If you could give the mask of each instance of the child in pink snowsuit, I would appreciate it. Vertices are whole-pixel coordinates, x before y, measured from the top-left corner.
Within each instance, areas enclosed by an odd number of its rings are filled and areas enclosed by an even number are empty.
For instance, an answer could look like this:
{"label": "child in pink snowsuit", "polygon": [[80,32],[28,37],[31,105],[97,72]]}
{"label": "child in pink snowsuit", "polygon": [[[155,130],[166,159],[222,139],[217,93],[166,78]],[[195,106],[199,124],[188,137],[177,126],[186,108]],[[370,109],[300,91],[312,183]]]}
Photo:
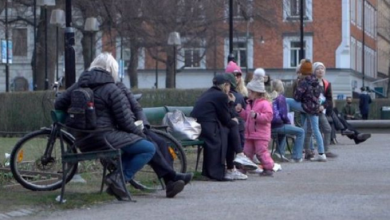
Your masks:
{"label": "child in pink snowsuit", "polygon": [[244,153],[248,158],[252,158],[255,154],[260,161],[264,171],[259,175],[266,176],[273,176],[273,170],[274,162],[268,150],[269,142],[271,138],[271,123],[273,116],[273,114],[271,102],[266,99],[267,95],[264,84],[264,77],[260,75],[254,75],[253,79],[249,82],[247,86],[249,93],[249,99],[245,110],[239,107],[236,108],[242,118],[246,120],[245,137]]}

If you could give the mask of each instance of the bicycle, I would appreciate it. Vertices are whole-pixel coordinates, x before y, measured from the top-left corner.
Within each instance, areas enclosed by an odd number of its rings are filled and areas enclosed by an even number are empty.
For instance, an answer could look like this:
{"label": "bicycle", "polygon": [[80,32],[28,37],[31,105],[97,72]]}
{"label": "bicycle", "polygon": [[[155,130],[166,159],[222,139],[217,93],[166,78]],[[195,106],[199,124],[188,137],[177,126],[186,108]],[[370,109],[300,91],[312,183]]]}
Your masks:
{"label": "bicycle", "polygon": [[[29,133],[20,139],[16,144],[12,151],[10,161],[10,165],[12,173],[16,181],[21,184],[24,188],[34,191],[49,191],[58,189],[62,187],[63,178],[67,184],[77,172],[78,163],[62,163],[62,151],[74,153],[78,153],[78,149],[75,143],[75,138],[70,132],[66,131],[60,123],[54,121],[50,127],[46,127]],[[173,159],[173,166],[176,172],[186,172],[186,155],[180,143],[173,137],[169,134],[159,130],[153,129],[151,130],[167,141],[169,148],[169,152]],[[59,93],[58,90],[61,84],[56,82],[53,87],[57,97]],[[67,173],[67,177],[63,177],[63,173]],[[142,189],[144,185],[137,185]],[[65,119],[61,117],[60,121]]]}

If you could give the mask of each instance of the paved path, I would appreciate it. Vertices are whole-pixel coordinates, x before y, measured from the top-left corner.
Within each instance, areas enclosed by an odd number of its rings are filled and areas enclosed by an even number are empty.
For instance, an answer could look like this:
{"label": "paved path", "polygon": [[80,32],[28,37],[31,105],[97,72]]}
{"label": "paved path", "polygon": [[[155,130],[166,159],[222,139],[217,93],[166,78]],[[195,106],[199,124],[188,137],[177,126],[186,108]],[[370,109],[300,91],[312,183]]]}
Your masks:
{"label": "paved path", "polygon": [[338,158],[325,163],[313,162],[306,162],[299,164],[282,164],[283,171],[276,173],[274,178],[251,175],[247,181],[224,182],[211,182],[197,181],[186,187],[185,191],[173,199],[164,198],[164,192],[136,197],[137,203],[128,203],[114,202],[88,209],[67,211],[51,213],[43,213],[27,219],[100,219],[156,219],[160,220],[169,219],[203,219],[281,219],[285,220],[294,219],[341,219],[345,220],[352,219],[386,219],[390,219],[390,135],[382,134],[377,134],[365,143],[357,145],[345,137],[339,137],[340,144],[333,147],[333,152],[339,154]]}

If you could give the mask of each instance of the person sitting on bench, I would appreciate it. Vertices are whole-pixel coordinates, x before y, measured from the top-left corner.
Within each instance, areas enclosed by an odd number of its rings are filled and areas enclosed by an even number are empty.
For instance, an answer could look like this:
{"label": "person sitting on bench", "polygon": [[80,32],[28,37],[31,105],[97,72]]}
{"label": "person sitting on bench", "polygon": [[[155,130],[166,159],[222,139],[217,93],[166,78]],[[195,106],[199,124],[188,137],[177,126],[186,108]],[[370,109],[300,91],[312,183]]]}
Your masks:
{"label": "person sitting on bench", "polygon": [[[131,116],[130,104],[121,90],[115,83],[118,79],[118,64],[114,57],[109,53],[104,52],[98,55],[93,61],[89,69],[83,72],[77,82],[70,87],[58,97],[55,103],[55,109],[65,111],[70,107],[72,98],[71,96],[73,91],[81,87],[87,87],[93,90],[94,102],[92,107],[96,113],[96,129],[111,129],[94,135],[82,133],[75,134],[76,141],[79,141],[78,147],[83,152],[110,149],[107,142],[116,149],[121,149],[123,153],[122,156],[123,170],[125,181],[130,181],[134,176],[144,165],[150,161],[155,152],[155,148],[152,142],[148,141],[142,131],[134,124],[134,120]],[[113,195],[119,200],[125,200],[129,199],[126,189],[122,182],[121,173],[119,169],[107,175],[104,180],[108,186],[107,193]]]}

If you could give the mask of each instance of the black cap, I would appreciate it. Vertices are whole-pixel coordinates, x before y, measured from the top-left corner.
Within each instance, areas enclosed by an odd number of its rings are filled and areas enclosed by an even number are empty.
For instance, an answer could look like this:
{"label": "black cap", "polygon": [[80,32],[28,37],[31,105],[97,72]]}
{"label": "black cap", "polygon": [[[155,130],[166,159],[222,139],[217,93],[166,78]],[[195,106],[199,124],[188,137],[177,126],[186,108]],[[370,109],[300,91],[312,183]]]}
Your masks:
{"label": "black cap", "polygon": [[216,75],[213,79],[213,84],[216,85],[220,85],[224,83],[230,83],[229,78],[228,79],[227,74],[218,74],[220,75]]}

